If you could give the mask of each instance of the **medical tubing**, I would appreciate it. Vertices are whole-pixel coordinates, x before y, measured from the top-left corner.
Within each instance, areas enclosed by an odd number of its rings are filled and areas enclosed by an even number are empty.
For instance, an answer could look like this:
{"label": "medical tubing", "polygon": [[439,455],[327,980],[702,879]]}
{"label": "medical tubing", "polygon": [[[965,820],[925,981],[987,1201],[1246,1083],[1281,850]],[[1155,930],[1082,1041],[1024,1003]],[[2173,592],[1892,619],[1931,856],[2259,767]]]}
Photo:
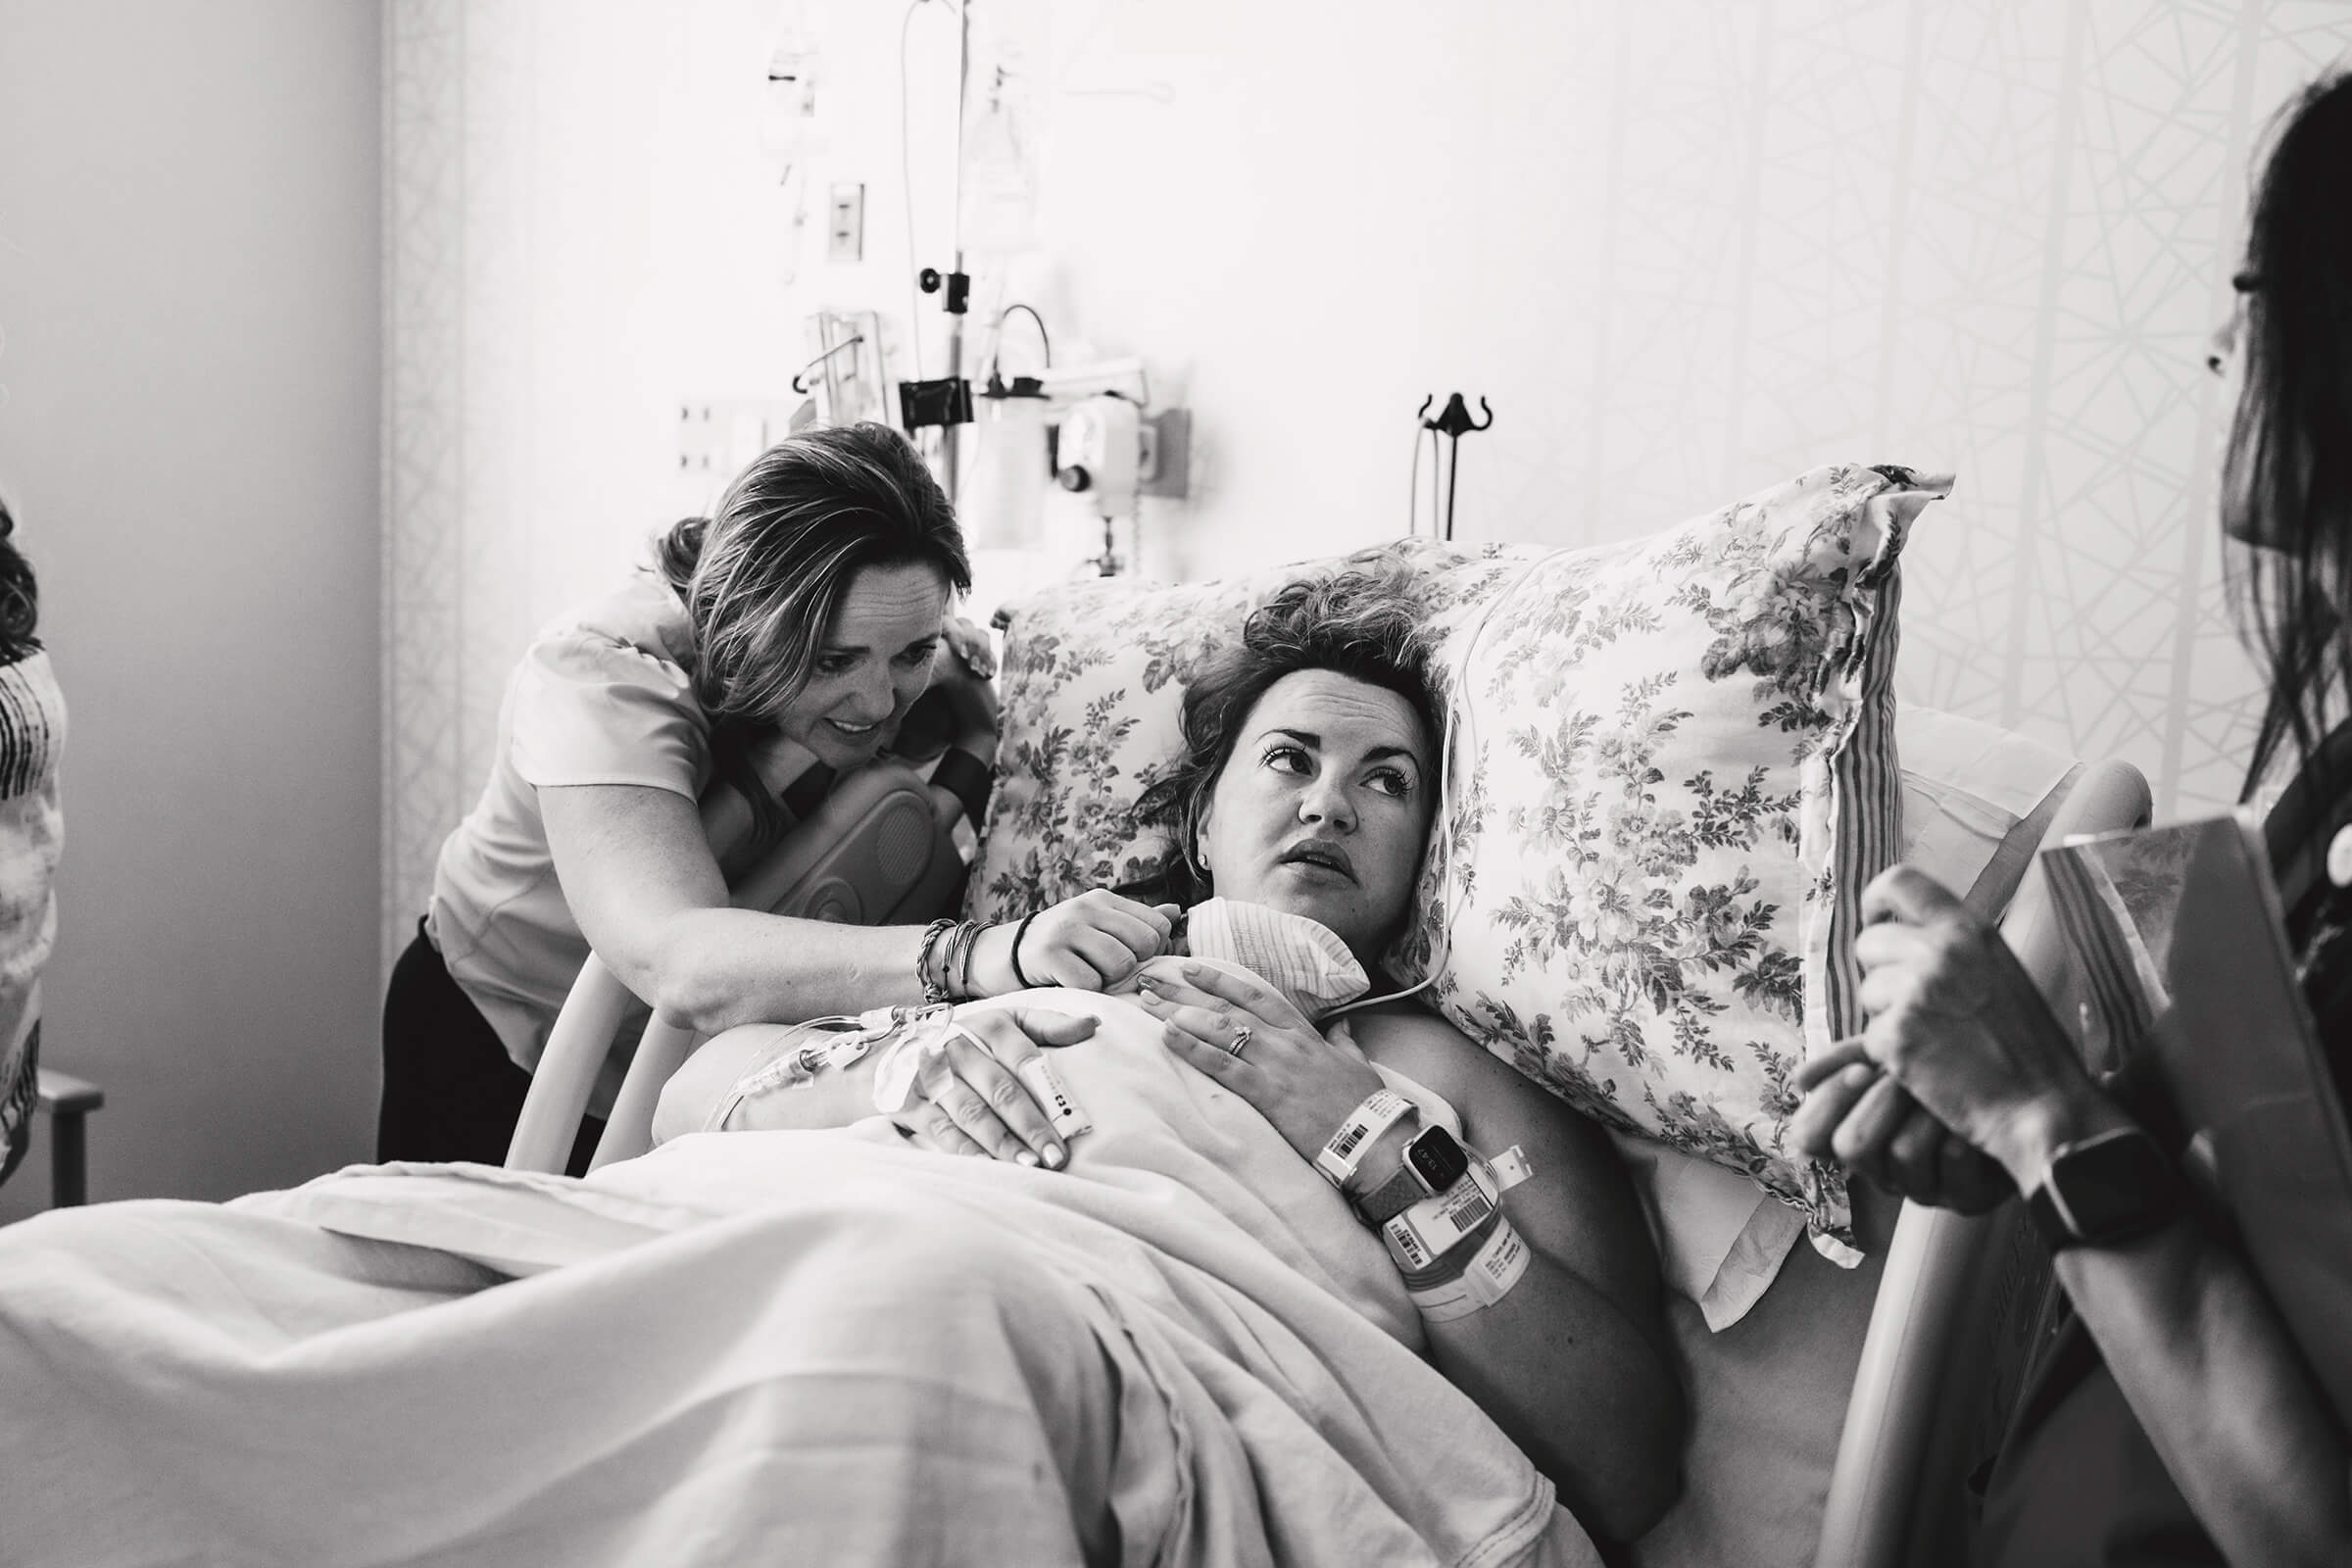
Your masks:
{"label": "medical tubing", "polygon": [[1428,988],[1450,957],[1451,928],[1459,913],[1457,883],[1454,873],[1451,809],[1457,706],[1469,729],[1466,745],[1475,751],[1477,730],[1468,673],[1478,646],[1496,611],[1519,592],[1541,566],[1566,550],[1549,551],[1527,565],[1508,587],[1489,601],[1474,624],[1455,670],[1458,701],[1447,705],[1440,769],[1440,806],[1437,832],[1446,835],[1440,866],[1442,919],[1439,934],[1445,948],[1430,957],[1423,980],[1387,995],[1372,994],[1330,1010],[1319,1023],[1376,1004],[1402,1000]]}
{"label": "medical tubing", "polygon": [[1023,916],[1015,927],[1010,949],[1010,966],[1020,988],[1025,990],[1038,988],[1038,983],[1026,974],[1020,962],[1020,951],[1023,938],[1040,911],[1033,909]]}

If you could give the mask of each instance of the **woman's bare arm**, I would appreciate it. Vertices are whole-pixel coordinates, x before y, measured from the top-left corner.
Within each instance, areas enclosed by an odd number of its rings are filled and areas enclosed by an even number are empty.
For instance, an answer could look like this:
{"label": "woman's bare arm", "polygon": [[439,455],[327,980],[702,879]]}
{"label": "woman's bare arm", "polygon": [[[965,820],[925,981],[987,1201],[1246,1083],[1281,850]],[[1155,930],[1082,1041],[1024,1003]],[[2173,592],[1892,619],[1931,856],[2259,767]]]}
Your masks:
{"label": "woman's bare arm", "polygon": [[670,791],[640,785],[542,787],[537,798],[563,893],[590,946],[627,987],[670,1022],[710,1035],[741,1023],[796,1019],[921,1001],[915,965],[921,935],[915,928],[849,926],[733,909],[693,802]]}
{"label": "woman's bare arm", "polygon": [[[2132,1245],[2064,1249],[2056,1272],[2176,1484],[2229,1560],[2244,1563],[2352,1562],[2352,1446],[2283,1323],[2241,1255],[2193,1212]],[[1857,940],[1869,1056],[1956,1136],[1994,1158],[2022,1193],[2036,1189],[2060,1147],[2132,1123],[2129,1113],[2090,1080],[2070,1038],[1998,933],[1926,874],[1898,865],[1872,881],[1862,900],[1868,926]],[[1828,1112],[1813,1123],[1841,1152],[1869,1142],[1867,1135],[1837,1143]],[[1829,1109],[1850,1121],[1864,1110],[1831,1095]]]}
{"label": "woman's bare arm", "polygon": [[1465,1142],[1489,1157],[1518,1145],[1536,1174],[1505,1197],[1502,1207],[1533,1254],[1528,1274],[1499,1303],[1427,1328],[1435,1361],[1552,1477],[1578,1517],[1595,1534],[1619,1541],[1637,1539],[1660,1517],[1677,1494],[1685,1413],[1683,1395],[1666,1348],[1657,1261],[1629,1179],[1600,1129],[1433,1016],[1394,1013],[1365,1018],[1355,1033],[1365,1054],[1448,1098],[1462,1115]]}
{"label": "woman's bare arm", "polygon": [[[2204,1215],[2189,1211],[2153,1235],[2127,1245],[2066,1249],[2056,1256],[2057,1275],[2174,1482],[2230,1562],[2284,1565],[2352,1563],[2352,1446],[2272,1301],[2237,1251],[2212,1232]],[[2069,1093],[2048,1096],[2039,1114],[2020,1115],[1990,1151],[2026,1187],[2035,1183],[2058,1146],[2132,1123],[2127,1114],[2085,1080]]]}
{"label": "woman's bare arm", "polygon": [[[667,1020],[709,1035],[748,1022],[789,1021],[921,1002],[923,989],[915,971],[923,935],[917,927],[861,927],[733,909],[695,805],[671,791],[642,786],[541,787],[540,809],[563,893],[590,946],[627,987]],[[1011,959],[1013,938],[1021,934],[1021,970],[1040,982],[1093,989],[1121,978],[1167,942],[1175,908],[1148,906],[1096,888],[1043,910],[1024,935],[1008,924],[989,927],[975,941],[966,975],[974,995],[998,995],[1022,988]]]}

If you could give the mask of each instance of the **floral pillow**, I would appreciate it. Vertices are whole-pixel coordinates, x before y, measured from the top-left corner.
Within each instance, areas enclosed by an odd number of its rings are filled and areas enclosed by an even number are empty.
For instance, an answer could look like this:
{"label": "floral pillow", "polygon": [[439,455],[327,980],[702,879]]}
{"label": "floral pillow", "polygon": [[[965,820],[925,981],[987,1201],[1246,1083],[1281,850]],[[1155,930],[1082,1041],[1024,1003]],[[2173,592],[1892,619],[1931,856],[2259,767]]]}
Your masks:
{"label": "floral pillow", "polygon": [[[1404,543],[1390,547],[1426,584],[1438,667],[1454,724],[1449,808],[1391,966],[1410,983],[1437,969],[1427,996],[1475,1040],[1601,1121],[1739,1170],[1804,1213],[1818,1247],[1840,1261],[1854,1261],[1842,1176],[1785,1150],[1790,1077],[1806,1056],[1860,1026],[1850,950],[1860,888],[1896,854],[1900,807],[1890,693],[1898,554],[1908,522],[1949,485],[1892,467],[1828,466],[1645,540],[1578,551]],[[1158,589],[1114,582],[1060,585],[1012,609],[1004,664],[998,783],[967,901],[973,918],[1004,919],[1093,886],[1134,881],[1156,867],[1168,844],[1133,820],[1134,802],[1178,751],[1182,686],[1266,593],[1328,560],[1227,581]]]}
{"label": "floral pillow", "polygon": [[1246,577],[1169,587],[1102,578],[1054,585],[1002,611],[1006,636],[998,682],[1002,712],[995,787],[967,891],[967,917],[1003,921],[1092,888],[1136,882],[1156,871],[1171,847],[1163,832],[1138,823],[1133,810],[1142,793],[1181,751],[1180,714],[1184,685],[1213,655],[1237,638],[1250,609],[1281,586],[1304,575],[1386,558],[1414,566],[1435,610],[1514,574],[1546,553],[1536,547],[1458,547],[1407,540],[1356,555],[1276,567]]}
{"label": "floral pillow", "polygon": [[1644,541],[1551,555],[1497,591],[1440,612],[1438,657],[1456,728],[1450,818],[1421,881],[1418,928],[1399,945],[1397,972],[1418,980],[1437,961],[1431,993],[1446,1016],[1530,1076],[1603,1122],[1738,1169],[1804,1213],[1817,1248],[1838,1262],[1857,1262],[1842,1173],[1786,1149],[1791,1076],[1805,1058],[1862,1026],[1852,950],[1861,888],[1899,854],[1901,808],[1891,688],[1899,588],[1894,566],[1910,520],[1950,486],[1898,468],[1839,466],[1817,469]]}

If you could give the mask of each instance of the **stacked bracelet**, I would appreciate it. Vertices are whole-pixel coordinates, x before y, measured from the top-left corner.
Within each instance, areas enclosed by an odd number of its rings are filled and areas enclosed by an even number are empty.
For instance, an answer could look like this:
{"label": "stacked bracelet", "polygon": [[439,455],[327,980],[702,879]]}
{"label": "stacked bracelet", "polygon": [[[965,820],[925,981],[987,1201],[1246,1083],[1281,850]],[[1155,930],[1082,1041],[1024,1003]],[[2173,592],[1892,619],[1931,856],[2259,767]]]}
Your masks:
{"label": "stacked bracelet", "polygon": [[1020,947],[1027,930],[1039,911],[1031,910],[1016,925],[1010,951],[1010,967],[1021,989],[1036,989],[1039,983],[1026,974],[1020,963]]}
{"label": "stacked bracelet", "polygon": [[979,936],[988,928],[979,923],[943,918],[926,926],[915,968],[926,1004],[973,1000],[977,995],[971,984],[971,963]]}
{"label": "stacked bracelet", "polygon": [[948,959],[944,967],[953,994],[956,1000],[970,1000],[974,995],[970,983],[970,959],[982,927],[976,922],[966,921],[959,924],[953,939]]}
{"label": "stacked bracelet", "polygon": [[941,938],[956,930],[957,922],[947,917],[932,921],[925,929],[916,962],[916,975],[926,1004],[936,1004],[949,1001],[944,965],[938,972],[935,980],[932,959]]}

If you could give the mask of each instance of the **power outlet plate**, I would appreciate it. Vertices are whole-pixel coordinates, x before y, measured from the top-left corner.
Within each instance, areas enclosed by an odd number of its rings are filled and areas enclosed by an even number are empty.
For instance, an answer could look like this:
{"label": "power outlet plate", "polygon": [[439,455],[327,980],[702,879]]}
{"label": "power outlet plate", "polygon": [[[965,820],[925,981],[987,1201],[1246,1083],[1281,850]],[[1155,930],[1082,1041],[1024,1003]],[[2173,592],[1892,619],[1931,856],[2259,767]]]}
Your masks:
{"label": "power outlet plate", "polygon": [[828,213],[828,261],[835,263],[857,264],[862,261],[864,185],[860,183],[839,183],[831,186]]}
{"label": "power outlet plate", "polygon": [[678,473],[695,478],[732,476],[786,435],[795,404],[778,400],[703,398],[682,400],[678,407]]}

